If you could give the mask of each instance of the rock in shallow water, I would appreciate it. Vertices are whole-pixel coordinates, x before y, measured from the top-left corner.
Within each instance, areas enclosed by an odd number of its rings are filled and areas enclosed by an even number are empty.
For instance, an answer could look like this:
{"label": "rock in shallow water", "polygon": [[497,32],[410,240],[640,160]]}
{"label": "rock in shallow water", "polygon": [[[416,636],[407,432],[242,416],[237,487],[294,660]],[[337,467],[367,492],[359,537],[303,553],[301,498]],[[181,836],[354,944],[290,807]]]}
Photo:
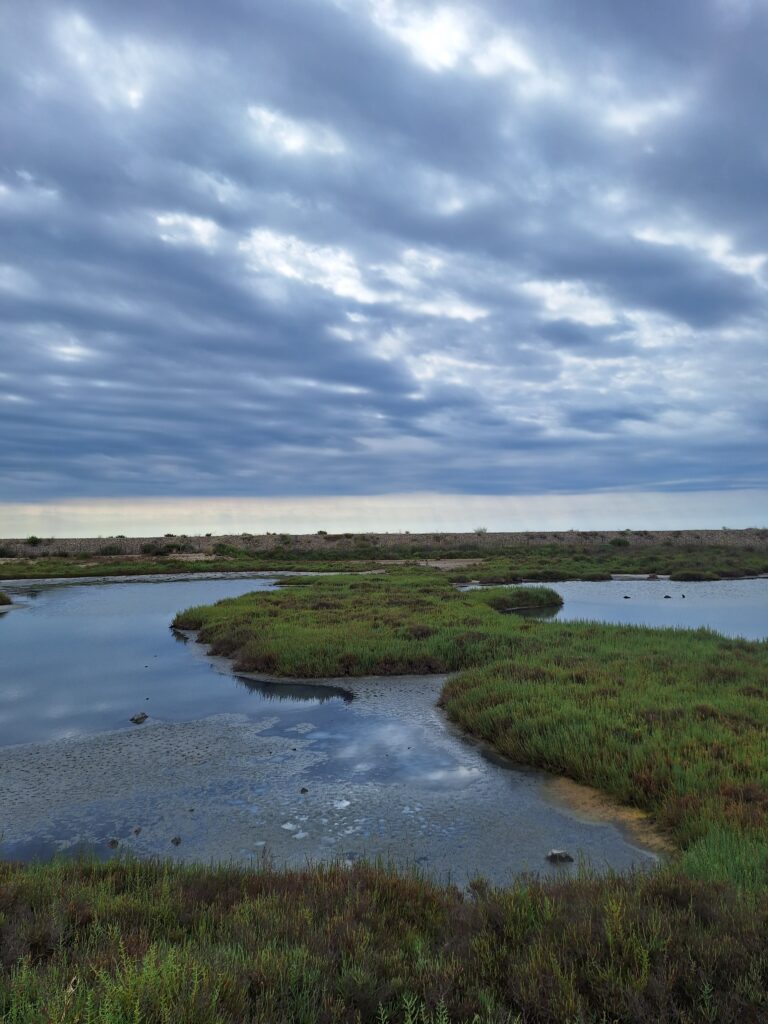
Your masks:
{"label": "rock in shallow water", "polygon": [[545,858],[552,863],[568,863],[573,862],[574,858],[565,850],[551,849]]}

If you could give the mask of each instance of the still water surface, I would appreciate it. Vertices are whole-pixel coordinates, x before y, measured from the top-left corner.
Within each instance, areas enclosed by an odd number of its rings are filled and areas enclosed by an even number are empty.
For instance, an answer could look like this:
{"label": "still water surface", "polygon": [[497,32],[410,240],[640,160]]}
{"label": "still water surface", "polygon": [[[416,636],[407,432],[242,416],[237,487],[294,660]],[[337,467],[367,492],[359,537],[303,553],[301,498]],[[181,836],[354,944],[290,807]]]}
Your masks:
{"label": "still water surface", "polygon": [[620,579],[602,582],[582,582],[574,581],[552,584],[565,600],[563,606],[551,617],[561,621],[581,619],[599,620],[604,622],[680,628],[709,628],[729,636],[758,640],[768,636],[768,578],[707,582],[674,582],[667,580],[642,580]]}
{"label": "still water surface", "polygon": [[[463,882],[479,873],[499,883],[522,871],[569,872],[573,867],[551,867],[544,858],[550,847],[565,848],[597,869],[650,865],[655,859],[617,823],[591,820],[553,801],[545,775],[509,768],[457,733],[434,705],[443,679],[430,677],[338,681],[331,686],[261,682],[234,676],[224,661],[206,658],[203,647],[168,629],[178,609],[274,586],[273,577],[208,577],[2,584],[18,603],[0,618],[0,856],[27,858],[82,848],[110,857],[124,851],[189,860],[253,860],[267,854],[279,863],[297,865],[310,860],[378,856]],[[591,617],[669,625],[705,625],[748,636],[767,635],[768,579],[709,585],[633,582],[555,585],[567,602],[559,617]],[[141,727],[128,722],[139,711],[150,716]]]}

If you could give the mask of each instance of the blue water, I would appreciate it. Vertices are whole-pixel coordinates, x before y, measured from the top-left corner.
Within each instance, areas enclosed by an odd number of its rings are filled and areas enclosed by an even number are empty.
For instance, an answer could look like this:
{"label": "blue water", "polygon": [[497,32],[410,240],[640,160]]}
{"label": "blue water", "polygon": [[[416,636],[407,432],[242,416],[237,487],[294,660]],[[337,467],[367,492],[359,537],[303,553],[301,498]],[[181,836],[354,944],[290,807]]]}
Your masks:
{"label": "blue water", "polygon": [[600,582],[571,581],[546,584],[562,596],[565,604],[559,609],[546,611],[541,617],[556,621],[589,620],[620,624],[632,624],[668,628],[708,628],[730,636],[758,640],[768,638],[768,578],[707,582],[674,582],[667,580],[616,580]]}
{"label": "blue water", "polygon": [[86,735],[127,726],[130,717],[142,711],[158,721],[189,721],[215,713],[252,713],[264,703],[308,698],[319,702],[331,699],[334,692],[316,687],[283,688],[235,680],[226,670],[187,649],[187,638],[169,629],[178,610],[257,590],[273,589],[274,581],[267,578],[144,580],[64,584],[2,584],[17,605],[0,616],[0,746]]}

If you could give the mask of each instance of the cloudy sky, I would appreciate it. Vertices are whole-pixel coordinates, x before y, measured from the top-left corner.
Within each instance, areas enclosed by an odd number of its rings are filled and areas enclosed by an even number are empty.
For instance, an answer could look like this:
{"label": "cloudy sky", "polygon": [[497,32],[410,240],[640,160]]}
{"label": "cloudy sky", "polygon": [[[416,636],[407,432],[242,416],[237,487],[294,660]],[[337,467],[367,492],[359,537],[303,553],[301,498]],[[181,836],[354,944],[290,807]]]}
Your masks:
{"label": "cloudy sky", "polygon": [[276,497],[431,493],[502,496],[620,492],[765,492],[767,456],[768,230],[768,4],[763,0],[536,0],[436,3],[425,0],[81,0],[5,0],[0,15],[0,502],[201,496]]}

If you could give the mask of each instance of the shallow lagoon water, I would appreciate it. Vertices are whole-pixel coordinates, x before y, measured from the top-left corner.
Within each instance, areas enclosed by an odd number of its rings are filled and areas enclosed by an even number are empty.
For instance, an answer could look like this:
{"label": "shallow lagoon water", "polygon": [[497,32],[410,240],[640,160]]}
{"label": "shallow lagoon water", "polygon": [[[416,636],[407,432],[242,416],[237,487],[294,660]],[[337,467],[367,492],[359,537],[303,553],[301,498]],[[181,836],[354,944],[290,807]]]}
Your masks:
{"label": "shallow lagoon water", "polygon": [[[564,598],[562,607],[542,612],[532,611],[530,616],[558,621],[591,620],[619,624],[632,624],[668,628],[709,628],[729,636],[757,640],[768,637],[768,578],[762,578],[700,582],[674,582],[664,578],[656,579],[623,578],[600,582],[571,581],[543,584],[557,591]],[[459,589],[474,589],[472,584]]]}
{"label": "shallow lagoon water", "polygon": [[[280,864],[298,865],[310,860],[375,856],[463,883],[478,874],[502,884],[519,872],[568,873],[575,868],[550,866],[543,857],[551,847],[565,848],[597,869],[651,865],[656,859],[617,824],[586,819],[550,799],[546,775],[508,767],[456,732],[435,705],[443,679],[431,677],[336,681],[335,685],[276,683],[234,676],[224,660],[207,658],[203,647],[167,628],[178,609],[275,585],[272,578],[186,578],[3,584],[17,604],[0,618],[0,822],[0,855],[25,859],[84,848],[109,857],[124,851],[199,861],[226,860],[251,861],[267,855]],[[143,711],[150,716],[144,725],[132,726],[129,717]]]}

